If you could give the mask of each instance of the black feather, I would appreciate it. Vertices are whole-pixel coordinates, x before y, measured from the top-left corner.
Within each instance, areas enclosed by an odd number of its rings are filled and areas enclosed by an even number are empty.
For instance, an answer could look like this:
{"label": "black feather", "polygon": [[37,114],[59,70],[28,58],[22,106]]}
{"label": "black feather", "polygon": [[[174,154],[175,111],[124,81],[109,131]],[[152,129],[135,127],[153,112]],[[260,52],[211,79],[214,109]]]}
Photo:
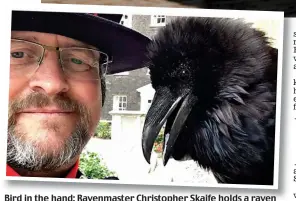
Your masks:
{"label": "black feather", "polygon": [[[250,24],[238,19],[198,18],[177,18],[159,31],[148,48],[149,66],[152,85],[156,92],[168,87],[172,96],[176,98],[189,90],[198,100],[192,109],[173,147],[172,156],[179,161],[188,155],[202,167],[211,170],[219,182],[241,184],[256,184],[273,185],[274,159],[275,117],[277,65],[277,50],[272,48],[265,33],[254,28]],[[171,116],[167,123],[166,132],[169,132],[174,118]]]}

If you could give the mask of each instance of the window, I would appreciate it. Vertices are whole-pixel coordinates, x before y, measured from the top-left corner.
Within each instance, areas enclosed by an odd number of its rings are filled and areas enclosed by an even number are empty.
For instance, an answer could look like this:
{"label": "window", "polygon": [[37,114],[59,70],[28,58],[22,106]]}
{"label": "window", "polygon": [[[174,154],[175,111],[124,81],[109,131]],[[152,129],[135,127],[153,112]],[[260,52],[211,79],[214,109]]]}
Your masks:
{"label": "window", "polygon": [[147,107],[147,109],[148,111],[151,106],[152,100],[149,99],[148,102]]}
{"label": "window", "polygon": [[113,110],[122,111],[127,109],[127,96],[123,95],[117,95],[113,97]]}
{"label": "window", "polygon": [[123,15],[121,19],[120,24],[127,27],[132,28],[132,15]]}
{"label": "window", "polygon": [[164,26],[166,23],[166,16],[164,15],[152,15],[151,18],[151,26]]}

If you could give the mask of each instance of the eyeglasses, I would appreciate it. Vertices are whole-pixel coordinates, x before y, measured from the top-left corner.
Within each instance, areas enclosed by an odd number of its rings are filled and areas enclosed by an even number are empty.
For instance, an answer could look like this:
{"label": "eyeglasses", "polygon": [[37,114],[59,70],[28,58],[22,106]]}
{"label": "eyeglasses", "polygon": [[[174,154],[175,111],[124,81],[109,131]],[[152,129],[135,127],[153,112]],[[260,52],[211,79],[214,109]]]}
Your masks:
{"label": "eyeglasses", "polygon": [[106,76],[107,68],[109,61],[108,55],[98,50],[89,48],[77,47],[62,48],[58,47],[52,47],[29,41],[20,39],[11,39],[10,60],[10,76],[13,77],[26,76],[30,77],[35,73],[42,62],[45,54],[45,49],[50,50],[58,52],[59,61],[64,73],[68,78],[82,80],[99,80],[101,76]]}

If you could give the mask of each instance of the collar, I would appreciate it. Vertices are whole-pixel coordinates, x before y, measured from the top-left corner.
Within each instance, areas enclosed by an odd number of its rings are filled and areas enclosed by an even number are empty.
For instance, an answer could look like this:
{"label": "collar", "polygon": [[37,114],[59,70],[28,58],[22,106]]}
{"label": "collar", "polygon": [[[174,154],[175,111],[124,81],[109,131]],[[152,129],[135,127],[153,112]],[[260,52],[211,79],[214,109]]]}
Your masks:
{"label": "collar", "polygon": [[[78,172],[79,165],[79,161],[77,161],[70,171],[65,178],[76,178],[76,176]],[[20,176],[13,168],[8,165],[6,165],[6,176]]]}

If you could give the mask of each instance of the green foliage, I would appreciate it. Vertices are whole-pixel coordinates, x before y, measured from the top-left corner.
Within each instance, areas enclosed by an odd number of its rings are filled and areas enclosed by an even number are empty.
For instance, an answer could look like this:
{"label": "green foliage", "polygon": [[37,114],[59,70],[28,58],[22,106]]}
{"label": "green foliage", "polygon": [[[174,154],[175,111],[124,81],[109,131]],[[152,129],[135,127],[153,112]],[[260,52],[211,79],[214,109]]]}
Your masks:
{"label": "green foliage", "polygon": [[157,143],[163,143],[164,137],[164,129],[163,127],[160,131],[160,132],[155,141]]}
{"label": "green foliage", "polygon": [[101,138],[102,139],[111,139],[111,123],[107,122],[100,122],[96,130],[95,137]]}
{"label": "green foliage", "polygon": [[97,153],[91,152],[84,152],[81,154],[80,161],[80,167],[79,167],[82,173],[87,177],[91,179],[103,179],[110,176],[116,176],[115,173],[115,172],[109,170],[107,166],[103,163],[102,159],[99,157]]}
{"label": "green foliage", "polygon": [[162,153],[163,149],[164,133],[164,128],[162,128],[154,143],[154,151],[158,153]]}

